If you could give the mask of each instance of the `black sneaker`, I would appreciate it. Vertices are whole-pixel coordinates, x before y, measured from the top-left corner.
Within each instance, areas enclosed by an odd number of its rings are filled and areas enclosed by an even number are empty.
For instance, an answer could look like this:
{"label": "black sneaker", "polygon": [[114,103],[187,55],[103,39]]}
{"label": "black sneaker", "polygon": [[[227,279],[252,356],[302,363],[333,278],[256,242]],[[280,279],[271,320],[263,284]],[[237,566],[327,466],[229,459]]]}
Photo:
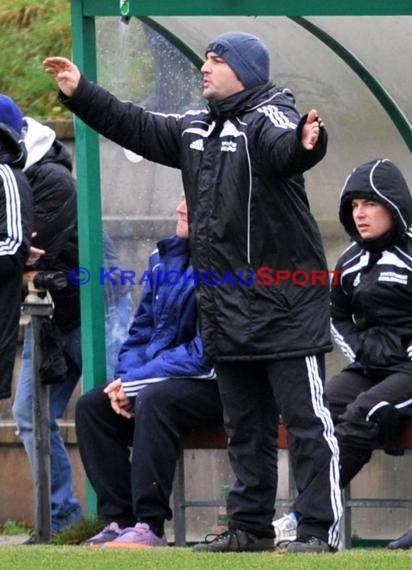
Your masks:
{"label": "black sneaker", "polygon": [[218,552],[222,553],[227,552],[250,552],[271,551],[275,549],[274,538],[266,537],[258,537],[248,532],[238,529],[232,529],[217,535],[213,534],[207,535],[204,542],[198,544],[193,547],[193,552]]}
{"label": "black sneaker", "polygon": [[29,537],[24,541],[19,544],[24,545],[30,545],[49,544],[52,539],[56,536],[56,533],[52,532],[50,532],[50,540],[48,541],[37,540],[35,530],[32,530]]}
{"label": "black sneaker", "polygon": [[23,545],[38,545],[43,544],[41,545],[48,544],[49,544],[51,540],[55,535],[53,534],[50,535],[50,540],[46,542],[44,541],[38,541],[34,533],[29,538],[21,543]]}
{"label": "black sneaker", "polygon": [[322,540],[317,537],[311,536],[301,536],[294,541],[289,544],[286,550],[290,553],[332,553],[336,552],[336,549],[330,546],[327,542]]}

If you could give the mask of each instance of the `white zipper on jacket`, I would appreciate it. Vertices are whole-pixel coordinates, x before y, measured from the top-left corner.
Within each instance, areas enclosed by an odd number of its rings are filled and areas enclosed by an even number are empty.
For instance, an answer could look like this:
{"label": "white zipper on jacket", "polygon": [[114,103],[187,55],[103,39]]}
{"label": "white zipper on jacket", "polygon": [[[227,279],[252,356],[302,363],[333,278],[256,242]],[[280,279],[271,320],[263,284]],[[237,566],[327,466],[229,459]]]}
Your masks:
{"label": "white zipper on jacket", "polygon": [[246,152],[249,175],[249,191],[248,195],[247,218],[247,262],[249,266],[251,262],[251,212],[252,190],[252,173],[250,156],[248,146],[248,142],[245,133],[241,133],[245,141],[245,148]]}

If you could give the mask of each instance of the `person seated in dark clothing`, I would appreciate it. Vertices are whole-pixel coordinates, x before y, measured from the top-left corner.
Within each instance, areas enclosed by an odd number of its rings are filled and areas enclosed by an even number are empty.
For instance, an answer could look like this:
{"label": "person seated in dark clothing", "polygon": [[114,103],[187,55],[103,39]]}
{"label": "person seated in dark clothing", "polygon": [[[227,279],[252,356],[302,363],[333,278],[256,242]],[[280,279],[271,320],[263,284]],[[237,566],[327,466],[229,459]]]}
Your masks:
{"label": "person seated in dark clothing", "polygon": [[[335,423],[340,452],[340,468],[341,486],[345,487],[370,459],[373,451],[381,446],[387,454],[400,455],[404,452],[400,444],[400,430],[405,419],[412,418],[412,315],[410,309],[412,298],[411,274],[412,270],[412,240],[410,229],[412,218],[412,201],[406,180],[395,164],[388,160],[374,160],[356,168],[346,182],[341,195],[340,218],[345,229],[354,241],[342,254],[336,267],[343,272],[338,281],[332,288],[332,322],[335,341],[352,363],[326,384],[326,393]],[[388,544],[389,548],[410,548],[412,544],[412,530]]]}
{"label": "person seated in dark clothing", "polygon": [[332,333],[337,344],[350,360],[350,364],[326,383],[325,392],[329,402],[340,450],[340,482],[343,489],[370,459],[373,451],[382,447],[388,454],[397,455],[404,453],[399,442],[402,422],[412,414],[412,314],[409,308],[412,302],[412,287],[410,279],[412,268],[412,240],[409,229],[412,221],[412,199],[405,179],[394,163],[386,159],[378,159],[361,165],[349,176],[342,191],[340,206],[340,220],[353,242],[340,256],[335,269],[341,273],[332,285]]}
{"label": "person seated in dark clothing", "polygon": [[[94,389],[81,397],[76,405],[76,428],[80,454],[87,474],[97,494],[98,514],[106,519],[108,524],[96,535],[85,541],[86,545],[105,544],[111,546],[167,546],[164,528],[165,521],[173,518],[169,503],[181,440],[195,428],[222,422],[222,409],[214,371],[205,360],[200,334],[195,291],[194,273],[190,260],[186,203],[183,199],[177,207],[178,219],[176,235],[159,241],[157,250],[150,256],[144,291],[129,332],[129,336],[120,351],[114,378],[107,386]],[[174,284],[164,275],[170,271],[173,275]]]}
{"label": "person seated in dark clothing", "polygon": [[[340,452],[340,484],[343,489],[370,459],[375,449],[382,448],[389,454],[398,455],[403,453],[400,443],[400,430],[405,419],[412,417],[412,315],[410,308],[412,301],[412,240],[410,229],[412,218],[412,201],[405,178],[393,162],[384,158],[370,161],[355,168],[346,181],[341,194],[339,217],[352,242],[339,257],[331,290],[332,330],[334,341],[351,363],[325,383],[325,395],[329,402]],[[294,539],[300,514],[295,511],[274,522],[278,541],[285,544]],[[392,548],[404,548],[412,545],[412,531],[392,543]]]}

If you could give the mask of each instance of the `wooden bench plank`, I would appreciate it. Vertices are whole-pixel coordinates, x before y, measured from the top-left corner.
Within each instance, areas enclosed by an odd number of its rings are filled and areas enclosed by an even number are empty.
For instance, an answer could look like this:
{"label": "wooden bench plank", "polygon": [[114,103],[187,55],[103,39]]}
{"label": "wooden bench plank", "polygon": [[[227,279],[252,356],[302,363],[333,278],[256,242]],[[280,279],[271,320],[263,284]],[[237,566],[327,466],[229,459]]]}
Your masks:
{"label": "wooden bench plank", "polygon": [[[227,449],[227,435],[222,424],[198,428],[191,433],[183,442],[183,449]],[[412,420],[408,420],[405,424],[402,431],[401,442],[404,449],[412,449]],[[278,434],[279,440],[279,449],[288,449],[287,436],[287,432],[284,424],[280,421]]]}
{"label": "wooden bench plank", "polygon": [[[228,438],[226,433],[222,424],[218,425],[215,425],[198,428],[191,433],[183,442],[183,449],[226,449]],[[286,429],[282,421],[279,425],[278,439],[279,449],[287,449],[287,436]]]}
{"label": "wooden bench plank", "polygon": [[401,442],[404,449],[412,449],[412,420],[408,420],[403,427],[401,438]]}

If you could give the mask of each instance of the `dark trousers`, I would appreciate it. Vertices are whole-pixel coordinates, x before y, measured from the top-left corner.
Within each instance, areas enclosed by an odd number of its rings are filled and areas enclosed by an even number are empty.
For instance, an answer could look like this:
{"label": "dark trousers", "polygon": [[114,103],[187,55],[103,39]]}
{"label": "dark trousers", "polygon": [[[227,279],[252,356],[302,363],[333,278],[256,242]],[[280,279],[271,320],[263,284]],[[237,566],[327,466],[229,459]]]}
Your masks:
{"label": "dark trousers", "polygon": [[369,460],[374,450],[382,446],[390,453],[399,454],[402,450],[394,450],[393,446],[398,445],[399,431],[403,418],[411,417],[412,405],[412,377],[405,373],[388,371],[386,375],[378,377],[371,372],[365,375],[362,371],[345,370],[330,379],[326,384],[325,392],[328,399],[333,419],[335,423],[335,431],[339,444],[341,460],[341,484],[344,488],[349,482]]}
{"label": "dark trousers", "polygon": [[258,536],[274,536],[272,523],[277,484],[277,444],[278,416],[282,415],[288,434],[288,442],[298,494],[294,509],[299,514],[298,535],[311,535],[319,537],[333,546],[339,544],[338,528],[342,510],[338,468],[338,447],[333,432],[333,424],[323,393],[324,357],[307,357],[280,361],[229,363],[220,363],[217,367],[219,388],[224,409],[225,425],[229,438],[229,456],[236,480],[228,498],[228,511],[231,527],[249,531]]}
{"label": "dark trousers", "polygon": [[18,330],[22,297],[22,287],[23,265],[16,262],[13,256],[8,255],[0,256],[0,278],[1,282],[0,305],[0,399],[10,398],[11,394],[11,386],[16,352],[18,340]]}
{"label": "dark trousers", "polygon": [[122,526],[129,526],[139,520],[153,520],[160,521],[173,518],[169,503],[181,439],[197,427],[211,425],[222,422],[222,410],[216,381],[184,378],[163,381],[144,388],[135,399],[134,419],[126,419],[112,411],[108,397],[103,391],[104,387],[97,388],[83,395],[78,401],[76,408],[76,426],[80,455],[87,474],[97,494],[98,513],[109,521],[116,521]]}

